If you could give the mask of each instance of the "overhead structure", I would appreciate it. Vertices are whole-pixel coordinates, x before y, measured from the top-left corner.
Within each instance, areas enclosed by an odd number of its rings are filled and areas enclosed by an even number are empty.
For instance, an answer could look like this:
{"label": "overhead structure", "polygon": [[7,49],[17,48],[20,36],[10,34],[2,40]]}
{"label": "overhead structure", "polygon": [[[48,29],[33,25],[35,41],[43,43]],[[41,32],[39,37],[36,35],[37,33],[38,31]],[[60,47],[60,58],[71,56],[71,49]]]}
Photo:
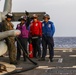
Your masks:
{"label": "overhead structure", "polygon": [[[33,14],[37,14],[38,16],[38,18],[41,22],[43,19],[43,17],[46,12],[29,12],[29,17],[32,17]],[[13,19],[13,21],[18,21],[18,20],[23,14],[25,16],[26,15],[25,12],[12,12],[14,16]]]}
{"label": "overhead structure", "polygon": [[[9,12],[11,12],[12,8],[12,0],[5,0],[3,12],[0,12],[0,22],[5,19],[5,15]],[[18,21],[18,20],[22,15],[26,15],[25,12],[12,12],[14,16],[12,21]],[[41,20],[43,20],[43,15],[46,13],[44,12],[29,12],[29,14],[30,18],[33,14],[37,14],[39,18],[39,20],[43,21]]]}

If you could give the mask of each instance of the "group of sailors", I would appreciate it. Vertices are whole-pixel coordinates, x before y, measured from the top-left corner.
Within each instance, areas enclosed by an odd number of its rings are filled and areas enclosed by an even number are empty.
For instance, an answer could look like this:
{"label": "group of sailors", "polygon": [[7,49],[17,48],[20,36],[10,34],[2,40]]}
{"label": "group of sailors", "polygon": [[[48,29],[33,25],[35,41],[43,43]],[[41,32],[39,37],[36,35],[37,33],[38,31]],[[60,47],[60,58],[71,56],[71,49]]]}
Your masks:
{"label": "group of sailors", "polygon": [[[14,39],[16,38],[14,37],[8,37],[3,40],[5,40],[8,47],[8,51],[10,62],[10,64],[16,64],[19,62],[16,62],[20,60],[21,52],[22,49],[21,49],[20,45],[21,43],[21,47],[22,46],[24,50],[23,53],[23,57],[24,61],[26,61],[26,57],[25,52],[28,56],[29,54],[27,50],[28,41],[30,43],[32,43],[33,49],[33,57],[39,60],[40,61],[45,61],[45,59],[47,52],[47,47],[48,45],[49,52],[49,56],[50,62],[53,62],[54,52],[54,43],[53,36],[55,32],[55,27],[53,22],[51,21],[50,20],[50,16],[48,14],[44,14],[43,19],[43,21],[39,21],[38,16],[37,14],[33,14],[31,19],[30,16],[29,18],[26,14],[26,16],[22,16],[17,20],[20,21],[19,25],[18,23],[16,29],[20,30],[21,32],[21,34],[20,35],[16,37],[18,40],[18,41]],[[12,13],[8,13],[6,16],[5,21],[4,19],[1,23],[1,25],[2,33],[3,31],[14,30],[14,26],[11,22],[13,17],[13,14]],[[15,41],[17,41],[17,50],[15,46],[15,45]],[[40,45],[42,42],[42,51]],[[20,41],[20,44],[19,43]]]}

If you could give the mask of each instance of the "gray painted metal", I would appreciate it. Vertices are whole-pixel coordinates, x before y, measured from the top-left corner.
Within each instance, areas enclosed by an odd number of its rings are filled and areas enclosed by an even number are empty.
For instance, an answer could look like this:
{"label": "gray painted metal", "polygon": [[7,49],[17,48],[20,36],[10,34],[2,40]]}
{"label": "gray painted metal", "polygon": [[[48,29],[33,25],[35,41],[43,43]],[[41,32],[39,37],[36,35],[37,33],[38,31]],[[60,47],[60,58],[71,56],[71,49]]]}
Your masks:
{"label": "gray painted metal", "polygon": [[7,12],[5,11],[10,12],[11,12],[12,4],[12,0],[5,0],[4,8],[3,12]]}
{"label": "gray painted metal", "polygon": [[[26,16],[25,12],[13,12],[14,18],[13,16],[13,21],[18,21],[18,19],[22,16]],[[43,19],[44,14],[46,14],[46,12],[45,12],[29,12],[29,17],[32,17],[33,14],[37,14],[38,16],[38,18],[41,22]]]}
{"label": "gray painted metal", "polygon": [[5,0],[5,2],[3,12],[0,12],[0,22],[5,19],[5,15],[9,12],[11,12],[12,4],[12,0]]}
{"label": "gray painted metal", "polygon": [[21,32],[18,30],[8,30],[10,31],[0,32],[0,40],[1,40],[9,36],[16,36],[20,34]]}
{"label": "gray painted metal", "polygon": [[2,21],[1,16],[2,18],[2,13],[0,11],[0,23]]}
{"label": "gray painted metal", "polygon": [[6,45],[5,41],[0,41],[0,56],[6,53],[7,49],[7,45]]}

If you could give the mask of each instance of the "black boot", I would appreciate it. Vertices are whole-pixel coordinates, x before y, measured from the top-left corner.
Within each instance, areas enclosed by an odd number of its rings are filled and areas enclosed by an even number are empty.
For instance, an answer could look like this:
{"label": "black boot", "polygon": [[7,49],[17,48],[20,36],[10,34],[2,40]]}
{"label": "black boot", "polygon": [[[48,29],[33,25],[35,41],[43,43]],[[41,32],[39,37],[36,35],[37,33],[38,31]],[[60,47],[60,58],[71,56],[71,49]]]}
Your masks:
{"label": "black boot", "polygon": [[52,61],[53,63],[53,58],[49,57],[51,63]]}
{"label": "black boot", "polygon": [[25,63],[26,59],[24,59],[24,61]]}
{"label": "black boot", "polygon": [[45,61],[45,58],[41,58],[39,59],[37,60],[39,61]]}
{"label": "black boot", "polygon": [[24,57],[24,63],[26,61],[26,57]]}
{"label": "black boot", "polygon": [[50,62],[53,62],[53,59],[50,59]]}
{"label": "black boot", "polygon": [[18,64],[17,61],[13,61],[15,62],[10,62],[10,64],[17,65]]}

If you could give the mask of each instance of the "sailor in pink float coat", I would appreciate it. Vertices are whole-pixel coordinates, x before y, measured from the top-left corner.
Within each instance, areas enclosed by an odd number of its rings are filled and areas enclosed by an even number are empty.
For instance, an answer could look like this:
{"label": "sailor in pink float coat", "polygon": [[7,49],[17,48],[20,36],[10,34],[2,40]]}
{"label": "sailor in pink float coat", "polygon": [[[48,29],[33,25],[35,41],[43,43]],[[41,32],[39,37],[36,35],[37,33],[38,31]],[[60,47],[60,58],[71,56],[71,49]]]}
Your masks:
{"label": "sailor in pink float coat", "polygon": [[[16,29],[18,29],[22,32],[21,33],[18,37],[18,39],[20,43],[24,49],[27,54],[28,54],[27,49],[28,37],[29,32],[27,28],[26,27],[26,17],[25,16],[21,16],[20,20],[19,18],[20,24],[18,24]],[[17,41],[17,60],[20,60],[21,53],[21,49],[19,43]],[[25,53],[23,52],[24,61],[26,61]]]}

